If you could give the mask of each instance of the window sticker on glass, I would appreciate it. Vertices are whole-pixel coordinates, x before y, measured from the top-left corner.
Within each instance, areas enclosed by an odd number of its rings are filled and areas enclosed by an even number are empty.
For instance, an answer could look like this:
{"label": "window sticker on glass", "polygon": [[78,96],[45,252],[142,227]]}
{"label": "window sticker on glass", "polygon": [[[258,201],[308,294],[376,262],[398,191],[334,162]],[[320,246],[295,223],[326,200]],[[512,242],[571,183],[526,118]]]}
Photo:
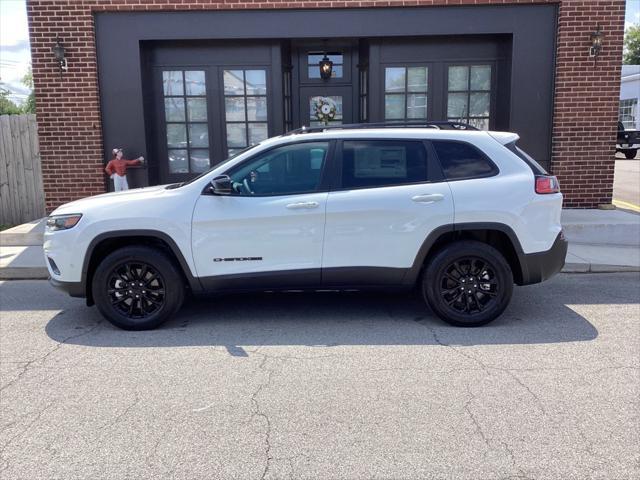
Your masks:
{"label": "window sticker on glass", "polygon": [[387,147],[383,148],[367,148],[355,150],[354,165],[354,178],[371,178],[375,177],[396,178],[407,178],[407,170],[406,149],[402,147]]}

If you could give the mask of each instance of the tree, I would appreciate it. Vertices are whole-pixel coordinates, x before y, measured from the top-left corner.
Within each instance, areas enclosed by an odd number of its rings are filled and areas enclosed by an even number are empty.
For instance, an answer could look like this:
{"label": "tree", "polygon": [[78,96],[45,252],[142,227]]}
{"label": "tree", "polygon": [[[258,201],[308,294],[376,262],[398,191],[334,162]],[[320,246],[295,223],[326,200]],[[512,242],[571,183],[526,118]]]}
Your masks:
{"label": "tree", "polygon": [[35,109],[36,105],[35,100],[35,95],[33,89],[33,76],[31,67],[29,67],[28,72],[23,76],[22,83],[31,90],[31,91],[25,102],[22,106],[23,113],[35,113]]}
{"label": "tree", "polygon": [[624,44],[624,50],[623,63],[629,65],[640,65],[640,24],[636,24],[628,28],[625,33]]}
{"label": "tree", "polygon": [[22,109],[9,99],[10,91],[0,86],[0,115],[7,115],[18,114],[22,113]]}

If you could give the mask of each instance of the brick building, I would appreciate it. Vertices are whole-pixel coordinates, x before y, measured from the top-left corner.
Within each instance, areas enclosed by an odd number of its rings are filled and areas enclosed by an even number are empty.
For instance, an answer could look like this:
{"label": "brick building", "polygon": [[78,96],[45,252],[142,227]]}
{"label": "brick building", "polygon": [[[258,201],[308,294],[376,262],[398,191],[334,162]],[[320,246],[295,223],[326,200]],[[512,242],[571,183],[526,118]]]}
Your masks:
{"label": "brick building", "polygon": [[[376,0],[360,1],[210,0],[27,0],[35,90],[47,210],[74,199],[104,192],[110,188],[103,169],[112,147],[121,146],[129,158],[144,155],[149,162],[129,175],[132,187],[179,181],[190,178],[253,142],[314,121],[313,106],[318,98],[329,99],[338,107],[337,123],[449,119],[467,121],[481,128],[518,131],[522,146],[559,177],[569,207],[587,208],[611,202],[625,0]],[[591,56],[592,32],[601,29],[603,46],[598,56]],[[61,69],[52,49],[58,40],[64,48],[66,69]],[[323,79],[318,64],[324,60],[332,61],[331,77]]]}

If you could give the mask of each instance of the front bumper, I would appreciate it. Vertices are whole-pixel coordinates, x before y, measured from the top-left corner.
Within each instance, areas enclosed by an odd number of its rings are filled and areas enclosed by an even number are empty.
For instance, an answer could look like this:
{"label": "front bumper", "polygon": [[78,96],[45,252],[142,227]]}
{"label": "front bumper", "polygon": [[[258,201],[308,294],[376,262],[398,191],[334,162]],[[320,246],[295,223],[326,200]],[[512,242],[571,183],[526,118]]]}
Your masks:
{"label": "front bumper", "polygon": [[539,283],[548,279],[560,272],[564,266],[568,247],[568,243],[561,231],[556,238],[552,247],[546,251],[522,255],[520,260],[522,272],[522,281],[519,285],[526,285]]}
{"label": "front bumper", "polygon": [[50,284],[59,290],[69,294],[70,296],[80,298],[86,298],[86,290],[84,282],[70,282],[60,281],[50,277],[49,280]]}

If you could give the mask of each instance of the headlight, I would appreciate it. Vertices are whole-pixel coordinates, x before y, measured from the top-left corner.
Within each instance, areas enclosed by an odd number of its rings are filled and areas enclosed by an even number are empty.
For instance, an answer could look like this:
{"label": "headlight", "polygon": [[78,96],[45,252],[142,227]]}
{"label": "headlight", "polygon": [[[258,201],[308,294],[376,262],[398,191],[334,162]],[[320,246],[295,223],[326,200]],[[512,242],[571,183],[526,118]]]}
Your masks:
{"label": "headlight", "polygon": [[48,217],[46,225],[48,230],[53,231],[66,230],[74,227],[78,223],[82,216],[81,214],[71,214],[69,215],[59,215]]}

